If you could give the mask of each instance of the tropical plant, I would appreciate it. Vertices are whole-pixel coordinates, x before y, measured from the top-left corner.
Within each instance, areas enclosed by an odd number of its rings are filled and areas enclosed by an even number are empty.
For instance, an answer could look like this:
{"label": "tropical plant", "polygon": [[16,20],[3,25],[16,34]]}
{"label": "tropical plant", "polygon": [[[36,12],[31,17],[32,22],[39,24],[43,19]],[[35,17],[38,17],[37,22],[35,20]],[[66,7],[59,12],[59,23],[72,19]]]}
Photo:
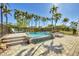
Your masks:
{"label": "tropical plant", "polygon": [[47,28],[52,28],[54,26],[52,24],[48,24]]}
{"label": "tropical plant", "polygon": [[55,25],[56,27],[56,25],[58,21],[58,19],[59,21],[61,17],[61,13],[57,13],[53,15],[54,17]]}
{"label": "tropical plant", "polygon": [[5,5],[3,9],[3,13],[6,18],[6,26],[8,23],[8,14],[11,15],[10,11],[11,13],[11,10],[7,8],[7,5]]}
{"label": "tropical plant", "polygon": [[68,18],[64,18],[63,21],[64,26],[69,20]]}
{"label": "tropical plant", "polygon": [[51,9],[50,8],[50,13],[55,14],[57,11],[58,7],[54,5],[53,5]]}
{"label": "tropical plant", "polygon": [[[27,12],[26,11],[25,17],[27,24],[33,25],[31,24],[33,23],[31,23],[34,16],[34,14],[30,14]],[[28,21],[30,22],[27,22]]]}
{"label": "tropical plant", "polygon": [[42,16],[42,21],[45,26],[47,19],[48,18],[43,17]]}
{"label": "tropical plant", "polygon": [[[1,13],[1,33],[3,37],[3,18],[5,6],[8,4],[1,3],[0,5]],[[7,20],[6,21],[7,23]]]}
{"label": "tropical plant", "polygon": [[79,23],[72,21],[70,27],[71,27],[73,31],[73,35],[75,35],[77,32],[77,24]]}
{"label": "tropical plant", "polygon": [[53,5],[50,10],[50,12],[52,15],[51,19],[52,21],[52,26],[53,24],[54,16],[53,15],[57,13],[57,11],[58,7],[54,5]]}
{"label": "tropical plant", "polygon": [[4,5],[3,4],[3,3],[0,4],[1,14],[1,36],[3,36],[3,10],[2,10]]}
{"label": "tropical plant", "polygon": [[[18,10],[15,9],[14,17],[17,21],[17,25],[20,27],[26,27],[27,23],[26,25],[27,14],[25,12]],[[28,15],[28,17],[29,17],[29,16]]]}
{"label": "tropical plant", "polygon": [[7,4],[3,3],[2,2],[3,7],[2,8],[2,12],[6,19],[6,26],[8,22],[8,16],[6,15],[10,14],[11,15],[10,11],[11,13],[11,10],[7,8],[8,4],[6,3]]}
{"label": "tropical plant", "polygon": [[37,28],[37,22],[40,21],[40,16],[34,15],[34,20],[35,18],[34,22],[35,20],[35,25]]}
{"label": "tropical plant", "polygon": [[11,15],[11,10],[7,8],[8,5],[6,3],[3,9],[3,15],[5,16],[6,20],[6,34],[8,31],[8,27],[7,29],[8,21],[8,14]]}
{"label": "tropical plant", "polygon": [[39,23],[39,27],[41,27],[40,24],[41,18],[43,17],[39,16],[38,17]]}
{"label": "tropical plant", "polygon": [[23,25],[21,23],[22,20],[21,19],[22,15],[21,17],[21,12],[20,11],[15,9],[14,18],[15,18],[17,22],[17,26]]}

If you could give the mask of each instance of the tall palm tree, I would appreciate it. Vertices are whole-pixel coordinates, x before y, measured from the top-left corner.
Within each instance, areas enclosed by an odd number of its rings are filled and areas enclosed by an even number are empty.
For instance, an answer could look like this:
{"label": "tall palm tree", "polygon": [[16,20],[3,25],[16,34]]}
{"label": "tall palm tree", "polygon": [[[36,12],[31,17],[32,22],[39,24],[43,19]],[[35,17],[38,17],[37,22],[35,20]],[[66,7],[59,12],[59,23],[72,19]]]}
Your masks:
{"label": "tall palm tree", "polygon": [[77,31],[77,25],[78,23],[73,21],[69,24],[72,24],[70,26],[73,30],[73,35],[75,35]]}
{"label": "tall palm tree", "polygon": [[27,26],[27,20],[29,20],[29,21],[33,18],[33,14],[28,14],[30,13],[18,10],[15,9],[15,11],[14,16],[17,21],[18,26],[25,27]]}
{"label": "tall palm tree", "polygon": [[46,24],[48,24],[48,21],[52,20],[51,19],[47,17],[46,18]]}
{"label": "tall palm tree", "polygon": [[21,26],[20,25],[21,13],[20,11],[15,9],[14,15],[14,19],[15,18],[17,22],[17,26]]}
{"label": "tall palm tree", "polygon": [[54,19],[53,15],[57,13],[57,11],[58,7],[54,5],[53,5],[50,10],[50,12],[52,15],[51,19],[52,21],[52,26],[53,24],[53,19]]}
{"label": "tall palm tree", "polygon": [[23,19],[22,15],[23,15],[22,11],[18,10],[15,9],[14,18],[15,18],[17,22],[17,26],[18,26],[22,27],[23,25]]}
{"label": "tall palm tree", "polygon": [[58,21],[58,19],[59,21],[61,17],[61,13],[58,13],[54,14],[54,16],[55,26],[56,28],[56,25]]}
{"label": "tall palm tree", "polygon": [[11,13],[11,10],[7,8],[7,4],[6,4],[3,9],[3,15],[5,16],[6,20],[6,35],[8,31],[7,27],[8,23],[8,14],[11,15],[10,11]]}
{"label": "tall palm tree", "polygon": [[23,18],[19,21],[22,21],[23,27],[26,27],[27,25],[27,21],[28,17],[27,19],[28,12],[25,12],[21,11],[21,18]]}
{"label": "tall palm tree", "polygon": [[3,8],[4,4],[2,2],[0,6],[1,12],[1,36],[3,36]]}
{"label": "tall palm tree", "polygon": [[51,9],[50,8],[50,13],[55,14],[57,11],[58,7],[54,5],[53,5]]}
{"label": "tall palm tree", "polygon": [[[10,12],[10,11],[11,10],[7,9],[7,5],[9,4],[6,3],[1,3],[1,22],[2,26],[1,24],[2,32],[3,33],[3,16],[7,17],[6,18],[6,34],[7,32],[7,27],[8,19],[7,14],[11,13]],[[4,34],[2,34],[2,35],[3,35]]]}
{"label": "tall palm tree", "polygon": [[39,29],[41,27],[40,23],[41,23],[42,18],[43,17],[39,16]]}
{"label": "tall palm tree", "polygon": [[28,20],[30,24],[30,26],[32,26],[32,22],[34,14],[26,14],[26,22]]}
{"label": "tall palm tree", "polygon": [[41,16],[35,15],[34,14],[35,24],[37,28],[37,22],[39,21],[40,17]]}
{"label": "tall palm tree", "polygon": [[34,19],[35,23],[35,27],[37,27],[38,16],[36,14],[34,17],[35,21]]}
{"label": "tall palm tree", "polygon": [[43,16],[42,21],[44,24],[45,25],[47,20],[48,19],[44,17]]}
{"label": "tall palm tree", "polygon": [[73,21],[70,23],[72,28],[76,29],[78,23]]}
{"label": "tall palm tree", "polygon": [[68,18],[64,18],[63,21],[64,25],[70,20]]}
{"label": "tall palm tree", "polygon": [[8,4],[4,4],[3,13],[6,19],[6,26],[8,23],[8,14],[11,15],[10,11],[11,13],[11,10],[7,8]]}

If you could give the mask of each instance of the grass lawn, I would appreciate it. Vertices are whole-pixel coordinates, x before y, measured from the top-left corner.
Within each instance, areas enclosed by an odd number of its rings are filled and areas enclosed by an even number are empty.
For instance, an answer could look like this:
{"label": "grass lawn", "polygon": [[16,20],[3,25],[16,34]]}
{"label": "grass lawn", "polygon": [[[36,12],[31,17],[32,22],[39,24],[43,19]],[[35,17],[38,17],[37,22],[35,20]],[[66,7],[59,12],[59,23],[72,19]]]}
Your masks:
{"label": "grass lawn", "polygon": [[67,35],[73,35],[72,31],[61,31],[59,32]]}

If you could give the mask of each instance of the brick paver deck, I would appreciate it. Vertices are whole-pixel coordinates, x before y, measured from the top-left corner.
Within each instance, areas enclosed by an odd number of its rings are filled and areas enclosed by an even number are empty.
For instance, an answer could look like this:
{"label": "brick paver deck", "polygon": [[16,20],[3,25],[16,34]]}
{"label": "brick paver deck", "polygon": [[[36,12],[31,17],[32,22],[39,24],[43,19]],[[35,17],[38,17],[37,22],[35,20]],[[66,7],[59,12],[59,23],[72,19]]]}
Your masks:
{"label": "brick paver deck", "polygon": [[[79,36],[72,36],[64,35],[64,37],[57,37],[54,39],[50,39],[52,40],[45,41],[41,43],[36,44],[32,44],[26,45],[28,44],[24,45],[20,44],[8,47],[10,48],[8,49],[4,52],[0,54],[0,56],[78,56],[79,54]],[[22,36],[26,34],[21,34],[23,33],[19,34],[15,34],[17,35],[13,34],[6,36],[9,37],[21,35],[19,36],[23,35]],[[58,48],[59,45],[60,47],[60,44],[63,49],[57,50]]]}

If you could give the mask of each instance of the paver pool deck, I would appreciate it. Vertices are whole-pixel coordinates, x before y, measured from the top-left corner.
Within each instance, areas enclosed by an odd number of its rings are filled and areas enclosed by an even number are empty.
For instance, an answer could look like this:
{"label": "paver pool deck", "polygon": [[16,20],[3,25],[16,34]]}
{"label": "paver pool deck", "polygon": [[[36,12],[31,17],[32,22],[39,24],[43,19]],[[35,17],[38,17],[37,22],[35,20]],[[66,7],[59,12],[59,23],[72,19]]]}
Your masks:
{"label": "paver pool deck", "polygon": [[[65,35],[62,37],[57,37],[53,39],[49,40],[36,44],[32,44],[32,43],[28,45],[29,44],[22,45],[24,44],[19,44],[11,46],[5,51],[4,52],[0,54],[0,56],[78,56],[79,54],[79,36],[75,36]],[[16,33],[18,34],[14,33],[16,34],[9,34],[4,37],[16,37],[19,36],[17,37],[23,36],[27,36],[23,33]],[[56,49],[55,51],[55,48],[53,48],[58,46],[60,45],[64,48],[60,50],[59,51],[58,53]]]}

